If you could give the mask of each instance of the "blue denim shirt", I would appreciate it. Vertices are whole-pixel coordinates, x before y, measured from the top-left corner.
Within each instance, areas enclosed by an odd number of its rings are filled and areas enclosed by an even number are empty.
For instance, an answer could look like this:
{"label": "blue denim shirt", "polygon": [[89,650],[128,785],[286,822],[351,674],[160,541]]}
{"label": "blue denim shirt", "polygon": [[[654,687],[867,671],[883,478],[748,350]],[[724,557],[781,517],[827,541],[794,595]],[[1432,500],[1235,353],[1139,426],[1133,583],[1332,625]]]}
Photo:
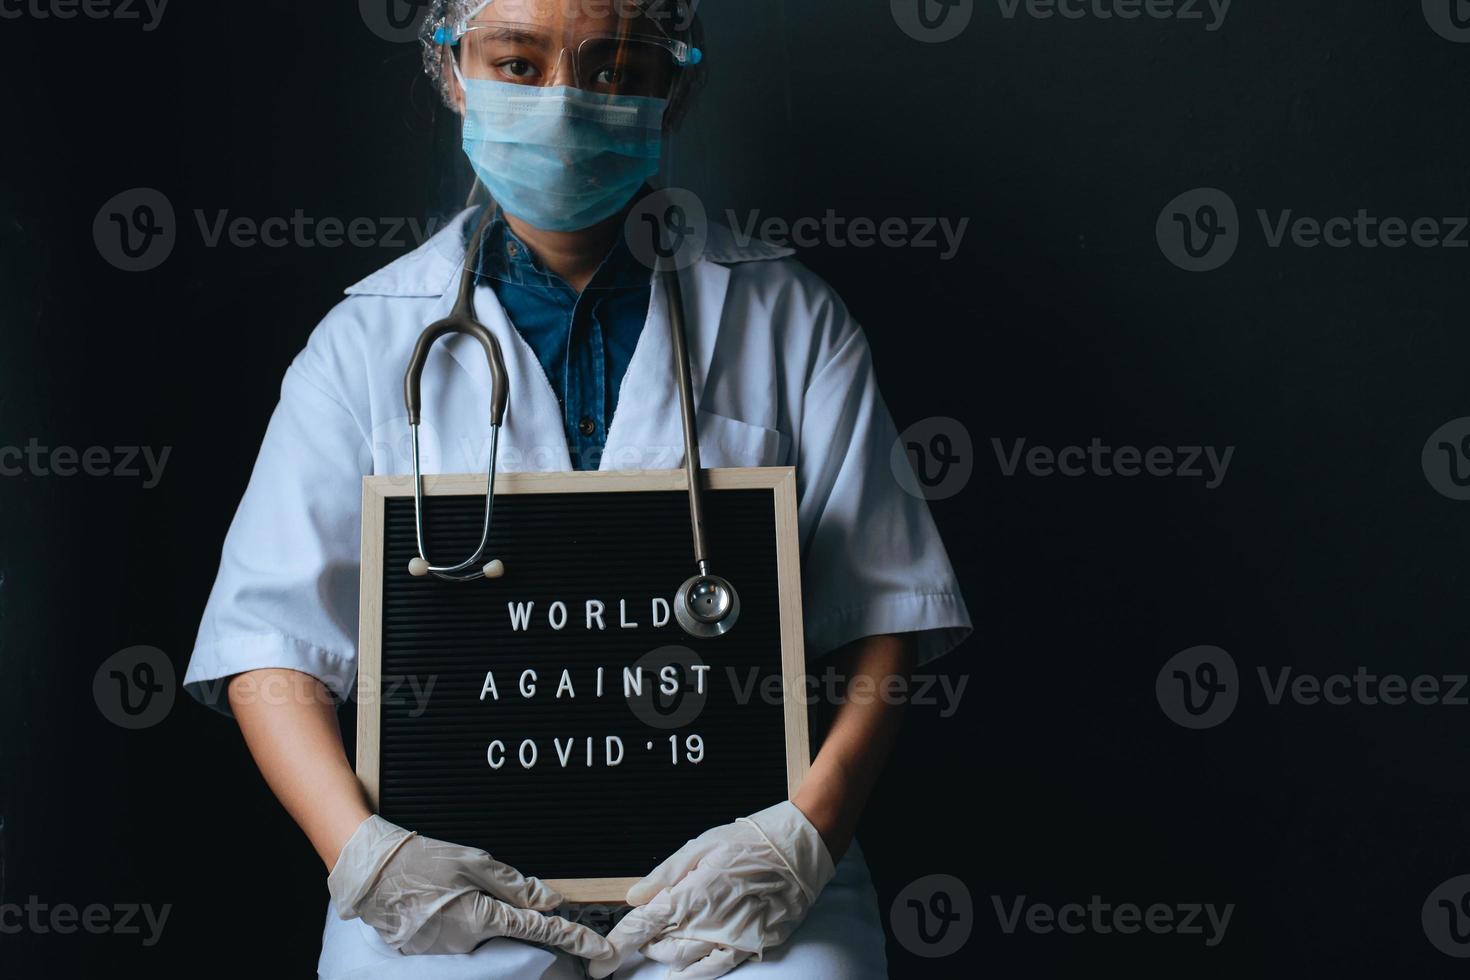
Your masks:
{"label": "blue denim shirt", "polygon": [[647,319],[651,289],[651,271],[634,257],[621,235],[582,293],[545,268],[497,213],[485,230],[477,271],[477,281],[488,280],[513,325],[535,353],[560,404],[573,470],[596,470],[599,466],[609,426],[616,410],[620,385]]}

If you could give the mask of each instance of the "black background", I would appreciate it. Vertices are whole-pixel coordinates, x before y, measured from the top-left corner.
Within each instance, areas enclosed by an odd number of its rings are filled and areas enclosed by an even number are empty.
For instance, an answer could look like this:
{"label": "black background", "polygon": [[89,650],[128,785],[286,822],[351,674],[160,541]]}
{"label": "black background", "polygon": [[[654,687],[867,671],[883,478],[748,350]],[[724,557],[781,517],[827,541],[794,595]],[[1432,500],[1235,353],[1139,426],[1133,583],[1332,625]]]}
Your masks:
{"label": "black background", "polygon": [[[815,247],[803,258],[836,286],[869,333],[885,396],[900,426],[935,415],[959,419],[974,440],[975,476],[962,494],[933,504],[978,631],[935,668],[968,683],[956,714],[916,708],[861,834],[885,906],[912,879],[938,872],[962,878],[974,899],[973,937],[958,955],[926,961],[889,941],[894,976],[1059,976],[1124,968],[1149,976],[1448,976],[1461,968],[1425,940],[1419,909],[1435,885],[1470,869],[1464,706],[1268,706],[1254,671],[1464,673],[1465,507],[1433,491],[1419,452],[1437,426],[1468,414],[1465,250],[1268,247],[1253,214],[1446,216],[1470,213],[1463,103],[1470,47],[1437,36],[1414,0],[1237,4],[1216,32],[1203,21],[1006,18],[988,2],[958,40],[922,45],[899,31],[886,2],[708,0],[711,87],[674,155],[672,182],[696,189],[716,213],[971,218],[960,255],[944,263],[933,249]],[[140,643],[165,649],[182,675],[225,532],[288,363],[343,287],[390,260],[400,248],[205,248],[191,214],[417,217],[441,207],[453,144],[409,46],[376,38],[352,4],[174,2],[154,32],[123,21],[0,19],[0,368],[0,444],[172,446],[164,481],[26,476],[0,479],[0,899],[174,905],[161,942],[149,950],[127,936],[0,936],[0,974],[66,976],[77,968],[310,976],[327,898],[320,862],[262,785],[232,724],[183,697],[163,724],[137,733],[111,726],[92,702],[92,673],[113,652]],[[1003,477],[989,440],[1085,445],[1094,435],[1114,445],[1237,446],[1227,480]],[[1095,893],[1110,901],[1236,903],[1225,942],[1208,949],[1200,936],[1005,934],[991,901],[1086,902]],[[1190,732],[1167,720],[1154,697],[1154,676],[1173,653],[1204,642],[1228,649],[1246,678],[1239,709],[1219,728]],[[1242,245],[1223,269],[1192,275],[1169,264],[1154,237],[1155,220],[1170,198],[1202,185],[1224,189],[1241,209]],[[180,214],[180,244],[158,270],[127,275],[100,258],[91,224],[107,199],[134,186],[160,189]]]}

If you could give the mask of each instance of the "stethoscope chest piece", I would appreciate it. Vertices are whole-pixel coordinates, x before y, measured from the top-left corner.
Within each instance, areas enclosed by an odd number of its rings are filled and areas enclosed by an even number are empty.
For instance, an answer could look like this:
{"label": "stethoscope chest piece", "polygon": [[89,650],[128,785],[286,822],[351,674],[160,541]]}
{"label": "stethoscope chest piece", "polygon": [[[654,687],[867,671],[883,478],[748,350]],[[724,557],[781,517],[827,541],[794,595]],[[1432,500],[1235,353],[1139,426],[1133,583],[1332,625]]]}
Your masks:
{"label": "stethoscope chest piece", "polygon": [[740,606],[738,594],[728,580],[712,574],[697,574],[681,585],[675,598],[674,615],[680,626],[689,634],[698,637],[712,637],[724,634],[732,628],[739,616]]}

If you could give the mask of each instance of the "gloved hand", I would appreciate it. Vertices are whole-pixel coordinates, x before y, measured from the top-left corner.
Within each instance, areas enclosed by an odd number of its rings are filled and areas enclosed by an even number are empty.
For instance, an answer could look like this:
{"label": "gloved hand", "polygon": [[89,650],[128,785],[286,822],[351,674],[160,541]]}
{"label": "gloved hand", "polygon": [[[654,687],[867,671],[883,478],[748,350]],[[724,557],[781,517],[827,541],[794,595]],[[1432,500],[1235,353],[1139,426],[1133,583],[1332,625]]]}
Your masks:
{"label": "gloved hand", "polygon": [[563,896],[535,878],[527,878],[479,850],[421,837],[374,815],[363,821],[348,841],[328,877],[328,887],[340,919],[360,918],[373,927],[390,947],[409,954],[467,953],[492,937],[507,937],[558,947],[584,958],[611,955],[609,941],[586,927],[562,918],[541,914],[561,904]]}
{"label": "gloved hand", "polygon": [[801,923],[820,892],[834,875],[833,861],[817,830],[794,804],[787,801],[708,832],[689,842],[628,891],[627,900],[636,907],[607,936],[615,951],[590,963],[591,978],[608,977],[638,950],[650,959],[669,964],[670,976],[685,980],[710,980],[724,975],[742,962],[784,942]]}

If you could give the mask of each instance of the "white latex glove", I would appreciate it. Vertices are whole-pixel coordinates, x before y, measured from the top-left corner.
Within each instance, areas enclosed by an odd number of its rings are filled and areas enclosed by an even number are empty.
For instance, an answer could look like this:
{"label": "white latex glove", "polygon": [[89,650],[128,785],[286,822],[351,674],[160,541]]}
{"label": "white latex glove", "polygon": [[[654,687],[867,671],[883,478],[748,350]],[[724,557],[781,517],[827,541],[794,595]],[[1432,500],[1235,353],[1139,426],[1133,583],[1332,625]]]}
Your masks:
{"label": "white latex glove", "polygon": [[480,850],[421,837],[374,815],[363,821],[352,835],[328,877],[328,886],[340,919],[360,918],[374,928],[389,946],[407,954],[467,953],[492,937],[507,937],[560,948],[583,958],[611,955],[608,940],[582,925],[544,914],[563,902],[562,895],[535,878],[528,878]]}
{"label": "white latex glove", "polygon": [[637,952],[669,966],[669,976],[685,980],[709,980],[724,975],[742,962],[784,942],[803,920],[818,895],[834,875],[833,861],[817,830],[796,806],[788,801],[709,831],[689,842],[628,891],[627,901],[636,907],[607,936],[615,952],[590,963],[590,977],[606,978]]}

